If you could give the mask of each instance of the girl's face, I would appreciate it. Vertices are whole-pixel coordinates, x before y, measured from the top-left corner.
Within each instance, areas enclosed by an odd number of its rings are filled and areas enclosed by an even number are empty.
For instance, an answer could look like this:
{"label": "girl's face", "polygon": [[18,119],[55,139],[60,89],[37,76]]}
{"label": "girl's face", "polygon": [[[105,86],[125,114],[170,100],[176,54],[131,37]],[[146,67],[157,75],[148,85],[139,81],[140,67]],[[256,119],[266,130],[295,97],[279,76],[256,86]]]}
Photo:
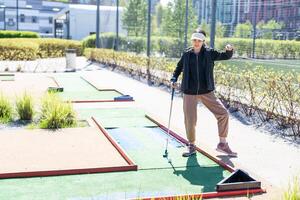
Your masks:
{"label": "girl's face", "polygon": [[194,49],[201,49],[202,45],[203,45],[203,41],[195,39],[192,40],[192,45]]}

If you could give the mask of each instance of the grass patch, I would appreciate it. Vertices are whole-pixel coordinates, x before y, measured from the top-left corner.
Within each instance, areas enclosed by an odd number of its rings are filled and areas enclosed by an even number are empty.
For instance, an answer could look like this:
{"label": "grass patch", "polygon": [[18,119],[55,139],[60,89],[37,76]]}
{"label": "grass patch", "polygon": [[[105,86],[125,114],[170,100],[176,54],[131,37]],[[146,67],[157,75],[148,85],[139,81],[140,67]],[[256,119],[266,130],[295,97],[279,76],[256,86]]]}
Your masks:
{"label": "grass patch", "polygon": [[299,177],[295,177],[292,182],[292,183],[289,184],[288,189],[284,192],[283,197],[284,200],[300,200],[300,182]]}
{"label": "grass patch", "polygon": [[42,103],[41,114],[40,127],[40,128],[53,129],[63,128],[74,127],[78,124],[77,123],[76,115],[71,103],[67,103],[62,101],[55,93],[49,93],[43,98]]}
{"label": "grass patch", "polygon": [[5,97],[1,92],[0,94],[0,123],[9,123],[7,122],[11,121],[12,117],[12,113],[13,109],[12,106],[7,97]]}
{"label": "grass patch", "polygon": [[240,71],[250,69],[248,68],[253,69],[257,67],[257,66],[261,66],[268,70],[281,71],[286,72],[290,72],[293,70],[299,73],[300,71],[300,60],[282,60],[278,59],[274,60],[251,59],[230,59],[232,60],[220,61],[220,63],[230,66],[231,68],[232,66],[238,68]]}
{"label": "grass patch", "polygon": [[34,105],[33,98],[25,92],[22,97],[17,98],[16,103],[16,110],[18,114],[20,120],[32,120],[34,115]]}
{"label": "grass patch", "polygon": [[33,122],[29,124],[25,127],[27,128],[25,129],[30,130],[38,129],[39,128],[39,124]]}

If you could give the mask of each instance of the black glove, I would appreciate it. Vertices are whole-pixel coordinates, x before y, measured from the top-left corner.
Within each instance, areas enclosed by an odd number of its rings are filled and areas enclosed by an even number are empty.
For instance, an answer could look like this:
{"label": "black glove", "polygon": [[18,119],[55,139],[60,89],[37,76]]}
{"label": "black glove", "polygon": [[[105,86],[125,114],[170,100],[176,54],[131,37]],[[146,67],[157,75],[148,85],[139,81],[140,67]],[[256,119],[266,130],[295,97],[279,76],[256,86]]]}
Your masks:
{"label": "black glove", "polygon": [[174,83],[178,81],[177,80],[175,77],[172,77],[170,80],[170,82]]}

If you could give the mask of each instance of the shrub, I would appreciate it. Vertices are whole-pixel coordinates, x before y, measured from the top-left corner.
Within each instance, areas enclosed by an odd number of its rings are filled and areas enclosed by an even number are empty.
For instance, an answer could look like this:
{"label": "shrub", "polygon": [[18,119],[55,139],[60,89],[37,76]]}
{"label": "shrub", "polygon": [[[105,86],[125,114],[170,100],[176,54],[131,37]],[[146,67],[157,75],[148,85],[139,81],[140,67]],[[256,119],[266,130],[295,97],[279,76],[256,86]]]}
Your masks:
{"label": "shrub", "polygon": [[[142,37],[125,37],[127,36],[121,34],[120,36],[119,34],[119,50],[128,51],[139,53],[145,50],[146,48],[146,39]],[[100,35],[100,45],[102,48],[109,49],[113,49],[115,45],[116,37],[115,33],[104,33]],[[83,48],[94,48],[96,43],[96,35],[91,35],[85,38],[84,38],[82,42]]]}
{"label": "shrub", "polygon": [[33,60],[37,58],[60,57],[65,56],[65,49],[70,48],[77,50],[77,55],[82,55],[82,49],[81,42],[77,41],[58,39],[35,39],[25,38],[21,39],[17,38],[15,39],[0,39],[0,60]]}
{"label": "shrub", "polygon": [[28,40],[20,39],[0,39],[0,60],[33,60],[37,58],[37,54],[39,46],[39,45],[35,43]]}
{"label": "shrub", "polygon": [[34,106],[32,97],[26,93],[24,93],[22,97],[17,98],[16,103],[16,109],[20,120],[31,120],[33,119],[34,111]]}
{"label": "shrub", "polygon": [[65,50],[68,49],[76,49],[77,55],[82,55],[82,47],[80,42],[78,41],[67,40],[59,39],[36,39],[32,41],[36,42],[39,46],[39,48],[37,53],[38,57],[42,58],[55,57],[61,57],[65,55]]}
{"label": "shrub", "polygon": [[12,117],[12,107],[7,97],[5,97],[1,92],[0,95],[0,123],[6,123],[10,121]]}
{"label": "shrub", "polygon": [[176,38],[164,37],[153,37],[154,43],[157,47],[156,51],[160,53],[160,54],[164,54],[167,57],[180,57],[180,56],[182,52],[182,48],[179,47],[183,47],[183,42]]}
{"label": "shrub", "polygon": [[292,183],[290,184],[289,185],[288,189],[284,192],[283,197],[284,200],[299,200],[300,198],[300,181],[298,177],[295,177]]}
{"label": "shrub", "polygon": [[[258,39],[256,41],[256,46],[255,53],[257,58],[284,58],[299,59],[300,57],[300,42],[292,40],[293,41],[280,40]],[[229,43],[233,45],[238,56],[242,56],[251,57],[252,51],[253,40],[251,39],[233,38],[220,38],[216,40],[216,45],[217,49],[224,49],[225,45]]]}
{"label": "shrub", "polygon": [[42,102],[41,117],[40,124],[40,128],[54,129],[72,127],[76,126],[76,116],[71,103],[66,103],[61,100],[55,93],[48,93],[44,98]]}
{"label": "shrub", "polygon": [[[260,39],[256,39],[256,48],[255,52],[257,58],[283,58],[300,59],[300,41],[291,41]],[[163,54],[167,57],[180,57],[183,50],[183,41],[177,38],[167,37],[159,37],[155,36],[151,38],[151,52],[155,52]],[[238,56],[251,57],[252,53],[252,47],[253,43],[252,39],[240,38],[217,38],[216,41],[216,49],[224,49],[225,45],[229,43],[235,47],[236,52]],[[128,51],[137,53],[146,52],[146,44],[147,40],[146,37],[127,37],[123,35],[119,35],[119,51]],[[101,48],[110,49],[114,48],[115,37],[115,33],[104,33],[100,35]],[[94,48],[96,38],[94,34],[85,38],[82,42],[83,48]],[[209,38],[206,42],[209,44]]]}
{"label": "shrub", "polygon": [[38,33],[34,32],[24,31],[10,31],[4,30],[6,31],[0,31],[0,38],[39,38],[39,37]]}
{"label": "shrub", "polygon": [[96,35],[94,34],[92,35],[90,35],[86,37],[82,40],[82,45],[84,49],[87,48],[94,48],[96,47],[95,43],[96,45]]}

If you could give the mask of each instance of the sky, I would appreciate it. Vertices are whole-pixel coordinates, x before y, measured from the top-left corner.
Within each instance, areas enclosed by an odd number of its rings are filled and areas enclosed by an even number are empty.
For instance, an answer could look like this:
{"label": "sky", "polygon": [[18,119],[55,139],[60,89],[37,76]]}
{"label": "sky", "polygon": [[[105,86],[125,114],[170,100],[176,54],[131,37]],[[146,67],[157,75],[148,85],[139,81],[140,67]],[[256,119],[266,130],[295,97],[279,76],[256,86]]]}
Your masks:
{"label": "sky", "polygon": [[173,1],[171,0],[160,0],[160,1],[163,6],[167,5],[167,3]]}

